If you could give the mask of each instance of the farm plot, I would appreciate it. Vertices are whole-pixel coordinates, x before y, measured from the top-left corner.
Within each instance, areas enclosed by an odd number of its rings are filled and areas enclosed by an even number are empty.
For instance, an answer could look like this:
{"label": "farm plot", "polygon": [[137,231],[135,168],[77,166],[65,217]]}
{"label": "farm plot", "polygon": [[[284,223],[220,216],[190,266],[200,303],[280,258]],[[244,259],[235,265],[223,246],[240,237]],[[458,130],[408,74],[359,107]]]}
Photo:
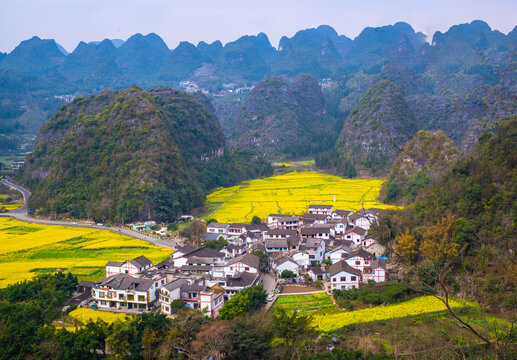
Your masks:
{"label": "farm plot", "polygon": [[171,250],[158,247],[144,241],[102,230],[61,226],[51,226],[36,224],[29,224],[9,218],[0,218],[0,267],[2,271],[0,275],[0,288],[12,283],[31,278],[40,272],[52,272],[58,269],[73,272],[79,279],[92,280],[97,280],[105,276],[105,265],[109,260],[122,261],[144,255],[154,262],[161,261],[170,255]]}
{"label": "farm plot", "polygon": [[79,308],[72,311],[68,314],[72,319],[76,320],[84,324],[90,320],[95,321],[100,319],[108,323],[112,323],[117,320],[123,320],[127,317],[130,317],[130,315],[123,313],[118,313],[103,311],[95,310],[88,308]]}
{"label": "farm plot", "polygon": [[[407,317],[430,313],[445,311],[446,307],[441,301],[431,296],[423,296],[401,303],[392,305],[369,308],[348,312],[342,312],[326,315],[317,315],[313,317],[313,323],[319,331],[329,332],[353,324]],[[452,308],[458,308],[476,305],[458,300],[451,300],[450,304]]]}
{"label": "farm plot", "polygon": [[275,304],[275,308],[281,308],[291,312],[297,311],[302,315],[323,315],[335,313],[340,311],[338,307],[334,304],[330,298],[326,293],[322,292],[323,293],[318,293],[303,295],[282,296],[277,299]]}
{"label": "farm plot", "polygon": [[395,208],[392,206],[380,203],[377,199],[383,180],[377,179],[346,179],[331,175],[312,172],[292,172],[286,174],[244,182],[239,187],[220,188],[208,195],[207,202],[225,202],[220,209],[211,216],[221,222],[250,222],[253,216],[258,216],[263,219],[269,214],[276,213],[299,215],[307,212],[309,204],[330,204],[339,209],[356,211],[362,208]]}

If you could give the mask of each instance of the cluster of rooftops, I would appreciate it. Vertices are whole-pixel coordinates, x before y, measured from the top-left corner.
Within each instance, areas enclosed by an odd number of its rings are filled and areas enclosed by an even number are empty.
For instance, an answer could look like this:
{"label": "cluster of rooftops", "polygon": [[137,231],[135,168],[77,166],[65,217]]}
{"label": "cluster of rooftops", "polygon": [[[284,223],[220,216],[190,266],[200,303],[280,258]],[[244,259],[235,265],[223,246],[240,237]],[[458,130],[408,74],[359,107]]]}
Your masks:
{"label": "cluster of rooftops", "polygon": [[[148,310],[156,306],[167,315],[172,312],[172,301],[181,299],[187,307],[206,309],[215,318],[224,302],[243,289],[260,282],[260,272],[269,270],[279,275],[286,269],[298,275],[307,275],[316,280],[330,281],[333,288],[343,288],[358,287],[359,281],[384,281],[386,266],[382,254],[384,249],[368,231],[376,221],[382,210],[376,209],[362,210],[356,213],[342,210],[334,210],[330,205],[310,205],[308,214],[297,216],[270,213],[266,223],[257,224],[237,223],[230,224],[208,223],[204,241],[222,237],[229,243],[220,251],[207,247],[198,247],[188,244],[178,249],[162,262],[154,264],[144,256],[121,262],[110,261],[106,265],[106,278],[92,284],[92,296],[99,308],[126,310]],[[268,254],[269,264],[261,267],[260,258],[252,253],[258,249]]]}

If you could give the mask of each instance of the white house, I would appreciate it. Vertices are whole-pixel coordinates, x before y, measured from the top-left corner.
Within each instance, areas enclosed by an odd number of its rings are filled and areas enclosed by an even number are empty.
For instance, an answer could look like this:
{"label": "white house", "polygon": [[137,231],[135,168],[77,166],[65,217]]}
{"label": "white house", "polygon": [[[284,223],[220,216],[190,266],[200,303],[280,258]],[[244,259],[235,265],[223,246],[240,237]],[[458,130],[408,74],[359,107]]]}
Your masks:
{"label": "white house", "polygon": [[225,277],[229,278],[234,276],[236,273],[245,272],[255,274],[259,273],[260,265],[260,259],[258,256],[251,254],[245,254],[235,258],[226,264],[224,268]]}
{"label": "white house", "polygon": [[181,299],[181,286],[192,283],[192,280],[186,279],[176,279],[164,285],[160,290],[160,294],[159,298],[160,302],[160,309],[162,313],[168,314],[172,314],[171,303],[177,299]]}
{"label": "white house", "polygon": [[327,227],[319,227],[313,226],[315,227],[303,227],[301,230],[301,234],[302,238],[315,238],[324,239],[328,240],[330,237],[330,229]]}
{"label": "white house", "polygon": [[329,269],[330,283],[331,290],[339,289],[340,290],[348,290],[354,288],[359,288],[359,283],[361,279],[361,271],[351,267],[346,261],[340,261],[336,263],[331,265]]}
{"label": "white house", "polygon": [[230,226],[230,224],[213,222],[207,225],[207,233],[220,235],[226,238],[228,234],[228,230]]}
{"label": "white house", "polygon": [[361,244],[363,248],[366,248],[376,243],[376,240],[374,238],[368,237],[364,239],[363,240]]}
{"label": "white house", "polygon": [[365,267],[370,267],[374,259],[374,255],[360,248],[360,249],[354,251],[347,256],[346,255],[345,261],[352,267],[361,271],[362,272]]}
{"label": "white house", "polygon": [[277,273],[279,275],[285,270],[289,270],[291,271],[297,275],[299,274],[299,266],[297,262],[293,259],[287,256],[280,254],[275,254],[271,259],[271,264],[273,268]]}
{"label": "white house", "polygon": [[267,231],[266,235],[266,239],[285,239],[291,236],[297,236],[298,234],[297,230],[291,229],[271,229]]}
{"label": "white house", "polygon": [[316,214],[331,215],[333,210],[333,206],[331,205],[309,205],[308,210],[309,213],[312,214]]}
{"label": "white house", "polygon": [[366,234],[366,230],[358,226],[355,226],[354,228],[346,230],[344,234],[344,239],[353,241],[356,246],[360,246],[362,242],[365,237]]}
{"label": "white house", "polygon": [[365,267],[363,270],[363,281],[366,282],[369,280],[372,280],[376,282],[382,282],[386,281],[386,265],[385,260],[377,259],[371,263],[373,264],[369,267]]}
{"label": "white house", "polygon": [[349,222],[366,230],[370,228],[372,223],[376,220],[376,216],[368,213],[362,212],[357,212],[359,213],[351,214],[348,218]]}
{"label": "white house", "polygon": [[265,241],[265,246],[267,254],[270,255],[277,253],[283,252],[287,252],[289,248],[288,242],[287,239],[270,239]]}
{"label": "white house", "polygon": [[224,298],[225,290],[221,286],[217,284],[199,293],[199,308],[207,314],[214,319],[218,317],[219,311],[225,302]]}
{"label": "white house", "polygon": [[143,310],[149,310],[156,299],[156,294],[158,289],[166,283],[166,276],[154,279],[133,277],[127,274],[115,274],[94,283],[92,289],[92,298],[97,301],[97,306],[101,309],[109,309],[130,310],[134,309]]}
{"label": "white house", "polygon": [[346,219],[334,219],[336,220],[331,220],[327,221],[327,224],[331,225],[330,230],[330,235],[334,237],[341,235],[343,235],[347,228],[348,223]]}
{"label": "white house", "polygon": [[293,252],[290,255],[291,258],[296,261],[300,268],[307,268],[311,265],[311,261],[309,257],[309,253],[302,251],[298,250]]}
{"label": "white house", "polygon": [[351,215],[353,212],[346,210],[341,210],[337,209],[332,212],[332,219],[336,219],[343,220],[344,218],[345,222],[350,214]]}
{"label": "white house", "polygon": [[231,237],[239,237],[239,236],[247,231],[245,226],[249,224],[239,223],[232,223],[228,228],[228,236]]}
{"label": "white house", "polygon": [[121,262],[109,261],[106,265],[106,277],[117,274],[125,274],[134,275],[140,272],[150,268],[152,266],[152,262],[144,256],[140,256],[130,261],[128,260]]}
{"label": "white house", "polygon": [[323,266],[318,266],[310,267],[308,271],[307,272],[308,276],[314,281],[323,280],[327,280],[329,276],[329,271],[326,265],[321,265]]}
{"label": "white house", "polygon": [[343,260],[347,256],[352,252],[352,249],[346,246],[342,245],[333,249],[328,252],[328,258],[331,260],[332,264],[336,263]]}
{"label": "white house", "polygon": [[320,238],[308,238],[300,245],[300,249],[308,253],[310,261],[322,262],[324,258],[325,252],[325,241]]}

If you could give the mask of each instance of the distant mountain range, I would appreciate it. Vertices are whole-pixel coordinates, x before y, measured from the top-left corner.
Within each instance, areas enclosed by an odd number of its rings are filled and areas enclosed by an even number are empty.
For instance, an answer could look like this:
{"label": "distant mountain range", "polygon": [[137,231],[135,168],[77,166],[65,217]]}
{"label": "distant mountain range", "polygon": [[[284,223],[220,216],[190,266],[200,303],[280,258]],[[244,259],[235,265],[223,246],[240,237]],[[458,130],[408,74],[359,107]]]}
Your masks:
{"label": "distant mountain range", "polygon": [[[429,43],[426,36],[405,23],[364,29],[354,40],[339,34],[331,27],[326,25],[299,31],[292,37],[282,37],[276,49],[263,32],[255,36],[245,36],[224,45],[220,42],[192,44],[182,41],[172,52],[157,34],[135,35],[126,40],[106,40],[99,42],[81,42],[69,55],[53,40],[44,40],[37,37],[24,41],[9,54],[0,54],[0,139],[16,136],[9,147],[21,147],[22,138],[28,151],[33,146],[30,137],[68,99],[65,95],[87,95],[107,89],[127,88],[134,84],[149,89],[165,86],[179,88],[181,83],[195,84],[191,89],[205,89],[216,100],[214,104],[230,144],[247,147],[254,142],[257,147],[279,134],[271,134],[287,124],[301,123],[306,111],[312,112],[304,131],[314,134],[314,129],[324,129],[328,134],[323,148],[303,135],[304,142],[299,147],[311,148],[308,152],[313,154],[332,148],[339,137],[337,154],[357,164],[368,165],[371,155],[343,156],[360,143],[342,131],[342,124],[351,120],[357,130],[366,128],[375,131],[375,126],[362,124],[372,115],[379,116],[378,121],[390,127],[394,112],[390,114],[391,106],[382,107],[381,113],[357,108],[358,104],[371,103],[360,99],[372,93],[379,82],[388,81],[390,95],[394,88],[405,105],[403,111],[414,124],[410,127],[399,120],[398,128],[412,131],[403,136],[404,140],[412,138],[418,130],[442,130],[464,151],[472,146],[480,134],[494,123],[515,113],[515,52],[517,48],[517,26],[507,35],[492,29],[485,22],[477,20],[470,23],[453,26],[446,33],[436,32]],[[303,82],[304,102],[291,106],[298,96],[291,91],[293,82],[300,74],[310,74],[323,86],[323,101],[319,101],[322,91],[313,87],[314,81]],[[304,151],[294,151],[287,140],[288,153],[275,147],[263,153],[290,156],[302,155]],[[268,92],[274,93],[285,88],[285,96],[276,99],[264,97]],[[277,125],[269,127],[259,119],[274,119]],[[381,149],[383,144],[372,142],[371,149]],[[389,168],[387,164],[378,168],[383,174]],[[258,120],[253,120],[254,133],[248,126],[255,115]],[[262,90],[248,92],[252,84]],[[397,155],[392,154],[387,157],[393,162]],[[260,84],[263,78],[276,78]],[[259,142],[250,139],[257,135]]]}

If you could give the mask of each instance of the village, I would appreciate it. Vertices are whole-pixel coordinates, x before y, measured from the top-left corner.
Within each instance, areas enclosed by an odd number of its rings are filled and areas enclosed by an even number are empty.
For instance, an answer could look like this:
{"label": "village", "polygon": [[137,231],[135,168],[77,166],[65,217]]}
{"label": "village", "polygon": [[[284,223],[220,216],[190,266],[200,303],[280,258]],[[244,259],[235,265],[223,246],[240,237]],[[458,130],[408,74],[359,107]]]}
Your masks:
{"label": "village", "polygon": [[[301,216],[270,214],[266,223],[221,223],[213,222],[208,224],[200,247],[188,244],[179,247],[164,261],[154,264],[144,256],[121,262],[111,261],[106,264],[106,278],[95,282],[81,281],[79,287],[82,293],[82,305],[96,309],[131,313],[156,309],[167,315],[173,315],[176,309],[185,307],[201,310],[213,318],[217,318],[220,309],[233,295],[246,288],[260,284],[269,292],[268,301],[273,304],[279,290],[280,282],[316,284],[329,294],[334,290],[349,290],[371,282],[383,282],[387,280],[385,248],[368,232],[384,209],[362,209],[356,212],[334,209],[332,205],[309,205],[307,213]],[[215,240],[221,240],[227,243],[220,251],[203,245]],[[305,291],[302,285],[299,292]]]}

